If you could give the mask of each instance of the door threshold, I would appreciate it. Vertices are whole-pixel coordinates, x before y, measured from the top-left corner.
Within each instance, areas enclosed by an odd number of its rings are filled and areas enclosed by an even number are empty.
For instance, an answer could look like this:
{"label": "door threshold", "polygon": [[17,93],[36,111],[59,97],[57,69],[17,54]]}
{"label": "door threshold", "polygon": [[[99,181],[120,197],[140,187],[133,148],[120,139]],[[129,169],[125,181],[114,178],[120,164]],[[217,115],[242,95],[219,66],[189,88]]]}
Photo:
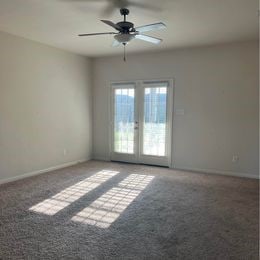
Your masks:
{"label": "door threshold", "polygon": [[121,161],[111,160],[109,161],[118,163],[122,164],[126,164],[141,165],[150,166],[157,167],[166,168],[170,168],[169,166],[159,165],[150,164],[142,163],[127,162]]}

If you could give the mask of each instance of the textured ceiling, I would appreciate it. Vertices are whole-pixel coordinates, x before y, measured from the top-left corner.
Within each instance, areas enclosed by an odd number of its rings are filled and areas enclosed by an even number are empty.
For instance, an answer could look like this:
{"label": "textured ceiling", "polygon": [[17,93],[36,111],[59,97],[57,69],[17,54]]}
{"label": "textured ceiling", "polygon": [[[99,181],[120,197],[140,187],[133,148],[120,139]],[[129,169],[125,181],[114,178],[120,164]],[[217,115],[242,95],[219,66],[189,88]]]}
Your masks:
{"label": "textured ceiling", "polygon": [[[162,0],[158,1],[154,0],[132,0],[141,3],[148,3],[161,8],[161,11],[151,11],[133,7],[129,7],[131,13],[127,18],[137,26],[162,21],[167,25],[167,29],[162,31],[157,31],[149,34],[163,39],[163,43],[158,46],[136,40],[127,46],[129,52],[158,50],[214,44],[226,42],[254,39],[258,39],[258,0]],[[50,45],[77,53],[93,57],[116,54],[122,52],[122,47],[115,48],[111,47],[113,36],[109,35],[84,38],[76,37],[80,33],[102,32],[111,31],[110,27],[100,22],[99,19],[109,19],[116,22],[122,19],[118,10],[111,15],[104,15],[104,10],[107,6],[107,2],[99,0],[95,1],[59,0],[0,0],[0,30]]]}

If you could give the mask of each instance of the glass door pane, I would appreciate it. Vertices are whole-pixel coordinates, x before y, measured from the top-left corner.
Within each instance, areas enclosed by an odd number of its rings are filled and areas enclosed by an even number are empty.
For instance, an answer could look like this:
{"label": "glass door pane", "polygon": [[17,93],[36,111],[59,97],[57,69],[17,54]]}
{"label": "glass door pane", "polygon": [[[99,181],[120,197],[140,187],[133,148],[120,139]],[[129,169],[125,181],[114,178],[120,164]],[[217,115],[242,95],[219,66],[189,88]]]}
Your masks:
{"label": "glass door pane", "polygon": [[142,150],[144,155],[159,156],[166,156],[166,133],[167,111],[167,85],[160,84],[159,86],[145,87],[144,90],[144,106],[143,139],[143,148]]}
{"label": "glass door pane", "polygon": [[114,152],[119,153],[134,154],[134,137],[135,105],[135,88],[115,88],[114,91]]}

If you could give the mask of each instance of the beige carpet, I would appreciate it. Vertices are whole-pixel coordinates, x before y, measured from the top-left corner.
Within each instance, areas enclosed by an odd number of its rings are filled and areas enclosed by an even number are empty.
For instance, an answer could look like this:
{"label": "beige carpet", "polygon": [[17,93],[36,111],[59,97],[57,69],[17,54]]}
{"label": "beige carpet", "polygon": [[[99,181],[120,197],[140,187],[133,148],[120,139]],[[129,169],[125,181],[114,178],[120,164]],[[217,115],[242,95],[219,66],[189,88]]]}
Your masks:
{"label": "beige carpet", "polygon": [[258,259],[258,204],[259,200],[258,187],[258,181],[249,179],[183,172],[164,168],[92,161],[75,166],[0,186],[0,259],[184,259]]}

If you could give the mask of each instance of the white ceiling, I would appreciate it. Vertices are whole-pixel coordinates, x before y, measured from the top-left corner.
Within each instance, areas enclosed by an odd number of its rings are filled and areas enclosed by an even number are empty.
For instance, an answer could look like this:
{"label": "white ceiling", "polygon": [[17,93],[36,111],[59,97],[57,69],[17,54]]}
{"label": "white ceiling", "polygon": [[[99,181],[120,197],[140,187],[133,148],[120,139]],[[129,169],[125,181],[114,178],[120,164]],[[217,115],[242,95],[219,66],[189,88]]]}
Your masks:
{"label": "white ceiling", "polygon": [[[137,26],[162,21],[168,26],[166,30],[150,33],[150,35],[158,37],[164,40],[162,44],[158,46],[136,40],[127,46],[129,52],[146,51],[214,44],[226,42],[254,39],[258,39],[258,0],[156,0],[133,0],[133,1],[152,4],[159,6],[163,10],[158,12],[129,7],[131,13],[127,18]],[[103,12],[108,3],[102,1],[84,2],[73,0],[0,0],[0,30],[50,45],[77,53],[93,57],[115,54],[123,52],[121,47],[116,48],[110,47],[114,37],[109,35],[84,38],[77,37],[77,34],[82,33],[114,31],[113,29],[99,21],[101,19],[107,19],[117,22],[122,19],[118,10],[109,16],[103,16]]]}

